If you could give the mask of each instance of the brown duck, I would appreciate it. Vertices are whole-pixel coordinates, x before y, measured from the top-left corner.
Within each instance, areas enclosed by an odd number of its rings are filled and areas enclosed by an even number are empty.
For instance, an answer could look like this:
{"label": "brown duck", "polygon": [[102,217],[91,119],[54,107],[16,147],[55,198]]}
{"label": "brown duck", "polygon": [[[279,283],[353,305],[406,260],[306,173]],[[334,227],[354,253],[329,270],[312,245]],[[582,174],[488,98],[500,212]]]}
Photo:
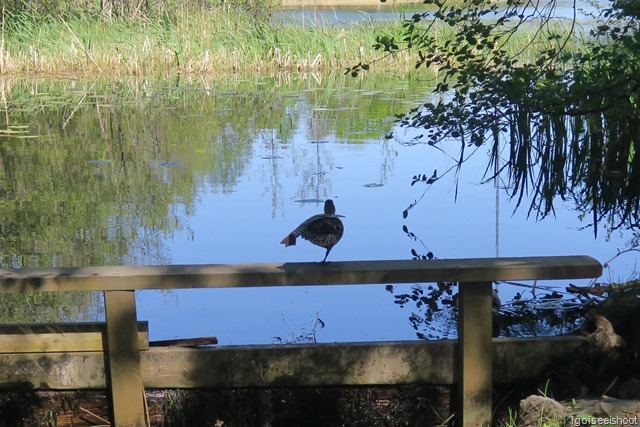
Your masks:
{"label": "brown duck", "polygon": [[300,236],[314,244],[321,247],[326,248],[326,253],[322,263],[326,262],[327,257],[334,246],[338,243],[342,236],[344,231],[343,223],[335,213],[335,205],[331,199],[326,199],[324,206],[324,214],[320,214],[312,216],[302,223],[293,231],[286,236],[281,242],[286,247],[296,244],[296,237]]}

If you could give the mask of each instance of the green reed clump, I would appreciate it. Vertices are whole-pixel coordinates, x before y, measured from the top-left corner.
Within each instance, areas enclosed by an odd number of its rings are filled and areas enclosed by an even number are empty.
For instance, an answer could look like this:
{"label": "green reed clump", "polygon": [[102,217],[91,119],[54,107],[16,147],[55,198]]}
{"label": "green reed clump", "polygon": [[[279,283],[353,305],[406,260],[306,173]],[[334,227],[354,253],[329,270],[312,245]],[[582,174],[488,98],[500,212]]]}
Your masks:
{"label": "green reed clump", "polygon": [[[339,26],[323,22],[313,22],[305,26],[294,23],[276,23],[245,10],[209,9],[183,9],[178,12],[149,18],[129,18],[97,16],[79,13],[68,16],[34,16],[23,13],[3,15],[0,43],[0,74],[54,74],[58,75],[97,74],[134,75],[184,73],[203,73],[208,74],[247,71],[257,72],[282,69],[305,70],[323,70],[344,68],[359,62],[368,63],[377,59],[378,67],[387,70],[405,70],[413,67],[413,52],[407,51],[385,56],[372,48],[378,35],[401,39],[403,32],[402,22],[373,23],[368,21]],[[515,47],[526,45],[527,36],[519,40],[511,40]],[[443,38],[452,31],[447,28],[439,28]]]}
{"label": "green reed clump", "polygon": [[133,75],[158,72],[191,72],[206,73],[255,69],[262,70],[282,68],[313,69],[346,67],[353,60],[372,60],[375,56],[371,49],[376,31],[386,31],[385,26],[399,35],[401,24],[397,23],[378,26],[369,23],[342,27],[303,27],[292,24],[273,25],[241,13],[226,13],[220,9],[195,13],[187,12],[171,18],[140,19],[116,18],[97,18],[87,15],[82,15],[35,18],[22,14],[5,18],[0,49],[0,73],[33,74],[106,73]]}

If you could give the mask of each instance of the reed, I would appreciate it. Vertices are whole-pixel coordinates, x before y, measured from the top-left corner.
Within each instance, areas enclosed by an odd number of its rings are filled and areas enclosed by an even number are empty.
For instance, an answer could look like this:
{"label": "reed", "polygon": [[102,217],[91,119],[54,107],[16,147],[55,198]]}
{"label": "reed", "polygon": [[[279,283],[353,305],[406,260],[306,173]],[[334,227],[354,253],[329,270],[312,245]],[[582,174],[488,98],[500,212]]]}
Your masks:
{"label": "reed", "polygon": [[[377,59],[377,66],[386,70],[402,71],[411,69],[413,64],[412,52],[408,51],[386,56],[372,49],[376,35],[386,35],[402,39],[402,22],[373,23],[367,21],[338,26],[325,22],[314,22],[308,25],[283,22],[275,23],[260,21],[248,14],[215,10],[184,10],[176,15],[142,19],[96,17],[87,15],[35,17],[24,14],[11,15],[3,14],[0,44],[0,73],[16,75],[138,75],[188,73],[211,74],[247,71],[258,72],[278,70],[328,70],[344,68],[359,62],[371,62]],[[516,50],[519,44],[524,47],[528,39],[526,35],[510,41]],[[436,29],[446,38],[450,28]]]}

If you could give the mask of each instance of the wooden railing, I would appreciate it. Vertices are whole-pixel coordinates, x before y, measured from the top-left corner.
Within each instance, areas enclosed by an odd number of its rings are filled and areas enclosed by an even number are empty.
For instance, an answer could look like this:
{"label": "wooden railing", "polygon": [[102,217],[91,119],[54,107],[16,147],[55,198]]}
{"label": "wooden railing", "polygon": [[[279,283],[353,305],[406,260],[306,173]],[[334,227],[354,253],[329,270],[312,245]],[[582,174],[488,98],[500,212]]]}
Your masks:
{"label": "wooden railing", "polygon": [[44,269],[0,269],[0,292],[33,292],[104,291],[107,337],[107,366],[115,423],[119,426],[145,426],[144,405],[144,387],[142,379],[138,328],[134,290],[240,287],[305,286],[348,284],[419,283],[444,281],[459,282],[458,364],[457,368],[458,402],[457,418],[463,426],[489,426],[491,421],[492,369],[492,283],[496,281],[570,279],[599,277],[602,272],[601,264],[589,256],[564,256],[558,257],[496,258],[434,260],[365,261],[333,262],[325,264],[309,263],[210,265],[116,267],[87,267]]}

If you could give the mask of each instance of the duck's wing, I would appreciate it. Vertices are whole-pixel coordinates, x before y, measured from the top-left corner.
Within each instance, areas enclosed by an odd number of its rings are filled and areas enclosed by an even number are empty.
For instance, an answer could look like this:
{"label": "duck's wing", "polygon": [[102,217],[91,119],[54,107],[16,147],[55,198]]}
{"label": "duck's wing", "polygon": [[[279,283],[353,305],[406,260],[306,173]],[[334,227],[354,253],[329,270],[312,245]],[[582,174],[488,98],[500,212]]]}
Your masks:
{"label": "duck's wing", "polygon": [[294,230],[286,236],[280,243],[285,245],[285,247],[297,244],[296,243],[296,237],[301,236],[305,239],[310,240],[307,236],[309,235],[309,231],[310,225],[316,223],[318,219],[324,216],[324,214],[319,214],[311,217],[306,220],[302,223]]}
{"label": "duck's wing", "polygon": [[316,230],[320,221],[326,215],[322,214],[318,214],[311,217],[306,220],[302,223],[294,230],[289,234],[296,236],[301,236],[306,239],[305,234],[309,233],[309,230]]}
{"label": "duck's wing", "polygon": [[[299,235],[312,243],[322,247],[334,246],[342,237],[344,230],[341,220],[336,215],[328,215],[322,214],[310,218],[301,225],[296,231],[300,230]],[[305,228],[301,228],[304,224]]]}

